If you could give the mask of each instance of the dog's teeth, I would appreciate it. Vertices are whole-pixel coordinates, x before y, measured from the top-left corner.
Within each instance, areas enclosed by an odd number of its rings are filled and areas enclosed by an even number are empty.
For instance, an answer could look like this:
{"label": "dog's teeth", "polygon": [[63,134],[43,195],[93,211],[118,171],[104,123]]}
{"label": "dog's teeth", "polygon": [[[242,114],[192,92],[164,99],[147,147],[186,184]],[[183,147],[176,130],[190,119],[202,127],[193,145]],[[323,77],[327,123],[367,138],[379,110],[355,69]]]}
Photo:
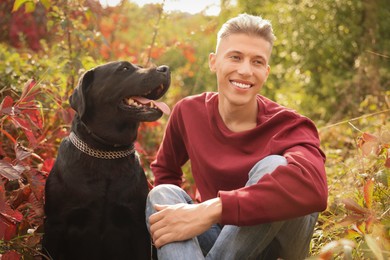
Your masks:
{"label": "dog's teeth", "polygon": [[130,98],[128,100],[128,104],[131,105],[134,103],[134,100]]}

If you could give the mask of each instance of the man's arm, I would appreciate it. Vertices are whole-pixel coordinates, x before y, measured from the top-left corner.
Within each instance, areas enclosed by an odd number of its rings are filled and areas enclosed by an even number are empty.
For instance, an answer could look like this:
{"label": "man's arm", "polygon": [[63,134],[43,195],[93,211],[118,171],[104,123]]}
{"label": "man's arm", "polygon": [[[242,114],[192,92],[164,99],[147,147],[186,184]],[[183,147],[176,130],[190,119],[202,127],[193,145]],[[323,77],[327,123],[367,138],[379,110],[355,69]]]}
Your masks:
{"label": "man's arm", "polygon": [[150,226],[150,230],[155,246],[159,248],[171,242],[187,240],[197,236],[208,230],[212,225],[220,222],[222,210],[222,204],[220,198],[216,198],[197,204],[184,204],[184,203],[173,205],[155,205],[155,208],[158,212],[150,216],[149,220]]}

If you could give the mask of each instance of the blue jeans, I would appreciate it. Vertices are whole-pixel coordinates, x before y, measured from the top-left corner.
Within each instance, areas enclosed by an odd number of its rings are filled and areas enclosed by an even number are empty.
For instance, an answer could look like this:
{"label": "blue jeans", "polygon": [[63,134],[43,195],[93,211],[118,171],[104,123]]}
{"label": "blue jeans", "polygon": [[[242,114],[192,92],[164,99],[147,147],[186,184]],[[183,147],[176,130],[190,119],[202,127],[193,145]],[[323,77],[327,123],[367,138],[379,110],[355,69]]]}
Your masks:
{"label": "blue jeans", "polygon": [[[315,224],[319,213],[314,213],[299,218],[276,222],[260,224],[261,225],[239,227],[232,225],[226,225],[222,227],[217,224],[212,226],[209,230],[195,238],[184,241],[170,243],[157,250],[159,260],[170,259],[168,260],[211,259],[222,260],[261,259],[270,260],[280,258],[287,260],[299,260],[304,259],[307,255]],[[185,191],[174,185],[165,184],[155,187],[149,194],[146,207],[146,218],[148,229],[150,228],[148,220],[150,215],[156,212],[153,207],[154,204],[161,204],[194,203]],[[247,187],[256,183],[266,174],[270,173],[279,166],[287,164],[286,158],[278,155],[271,155],[261,160],[253,167],[249,173],[249,179],[246,185]]]}

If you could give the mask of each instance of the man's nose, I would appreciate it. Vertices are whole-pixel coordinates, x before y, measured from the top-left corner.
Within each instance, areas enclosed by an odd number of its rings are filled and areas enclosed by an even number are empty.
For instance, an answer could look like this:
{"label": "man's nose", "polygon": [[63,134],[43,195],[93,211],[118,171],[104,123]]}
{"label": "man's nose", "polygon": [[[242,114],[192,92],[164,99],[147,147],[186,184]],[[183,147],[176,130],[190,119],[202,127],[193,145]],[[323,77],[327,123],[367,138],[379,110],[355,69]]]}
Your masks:
{"label": "man's nose", "polygon": [[240,65],[238,69],[238,73],[244,76],[251,76],[253,72],[252,69],[252,67],[250,61],[243,61]]}

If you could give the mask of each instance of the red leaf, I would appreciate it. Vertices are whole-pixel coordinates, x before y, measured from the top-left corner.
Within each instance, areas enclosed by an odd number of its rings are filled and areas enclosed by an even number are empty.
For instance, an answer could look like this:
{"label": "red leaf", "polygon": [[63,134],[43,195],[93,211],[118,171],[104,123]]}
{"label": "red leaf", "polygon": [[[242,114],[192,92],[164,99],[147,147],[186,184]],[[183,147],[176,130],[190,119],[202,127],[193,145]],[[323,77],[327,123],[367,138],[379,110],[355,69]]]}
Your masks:
{"label": "red leaf", "polygon": [[25,131],[24,129],[24,134],[25,134],[28,140],[32,147],[33,147],[37,146],[35,145],[38,144],[37,138],[35,136],[33,132],[28,129],[26,129]]}
{"label": "red leaf", "polygon": [[22,214],[19,212],[12,209],[6,201],[5,198],[4,188],[1,185],[0,187],[0,216],[15,224],[20,222],[23,218]]}
{"label": "red leaf", "polygon": [[59,117],[60,115],[60,120],[65,124],[70,125],[72,121],[75,114],[75,112],[72,108],[69,108],[65,109],[61,109],[58,113]]}
{"label": "red leaf", "polygon": [[364,133],[363,133],[362,137],[365,142],[374,141],[378,141],[378,137],[372,134],[366,132]]}
{"label": "red leaf", "polygon": [[379,139],[377,136],[367,133],[363,133],[358,142],[358,145],[361,150],[363,154],[363,156],[368,156],[372,154],[378,154],[380,151],[380,144]]}
{"label": "red leaf", "polygon": [[9,137],[7,138],[13,142],[13,143],[17,143],[17,141],[13,138],[11,134],[10,134],[6,131],[4,129],[0,128],[0,132],[6,136],[7,137]]}
{"label": "red leaf", "polygon": [[[10,222],[0,214],[0,240],[5,239],[3,240],[8,241],[13,238],[16,234],[17,229],[15,224]],[[4,259],[2,258],[0,258],[0,259]]]}
{"label": "red leaf", "polygon": [[1,104],[0,105],[0,111],[1,113],[11,115],[9,114],[13,113],[12,106],[13,108],[13,100],[10,96],[6,96],[3,100]]}
{"label": "red leaf", "polygon": [[12,120],[16,127],[19,127],[23,129],[24,130],[31,131],[30,126],[26,120],[18,117],[13,117],[15,116],[11,117]]}
{"label": "red leaf", "polygon": [[43,119],[39,110],[37,108],[35,109],[24,109],[22,113],[26,115],[31,121],[32,125],[41,130],[43,127]]}
{"label": "red leaf", "polygon": [[23,186],[16,190],[12,191],[12,201],[9,202],[13,208],[17,209],[21,204],[25,203],[28,199],[32,191],[31,190],[30,185],[23,185]]}
{"label": "red leaf", "polygon": [[20,260],[21,258],[20,254],[17,252],[13,250],[5,252],[1,257],[1,260]]}
{"label": "red leaf", "polygon": [[41,171],[48,174],[51,170],[54,165],[55,161],[55,159],[53,158],[50,158],[46,159],[43,163],[43,165]]}
{"label": "red leaf", "polygon": [[27,81],[23,89],[22,95],[21,96],[19,102],[25,102],[33,100],[36,94],[31,92],[32,88],[36,85],[36,82],[32,79],[31,79]]}
{"label": "red leaf", "polygon": [[374,181],[371,179],[369,179],[364,186],[364,200],[367,208],[370,209],[372,208],[373,195],[374,185]]}
{"label": "red leaf", "polygon": [[6,201],[4,189],[3,185],[1,185],[0,188],[0,239],[10,240],[16,233],[16,224],[21,222],[23,218],[22,214],[19,212],[12,209]]}
{"label": "red leaf", "polygon": [[31,169],[30,171],[26,171],[25,175],[30,185],[31,189],[38,200],[44,199],[43,198],[45,183],[45,179],[38,171]]}

